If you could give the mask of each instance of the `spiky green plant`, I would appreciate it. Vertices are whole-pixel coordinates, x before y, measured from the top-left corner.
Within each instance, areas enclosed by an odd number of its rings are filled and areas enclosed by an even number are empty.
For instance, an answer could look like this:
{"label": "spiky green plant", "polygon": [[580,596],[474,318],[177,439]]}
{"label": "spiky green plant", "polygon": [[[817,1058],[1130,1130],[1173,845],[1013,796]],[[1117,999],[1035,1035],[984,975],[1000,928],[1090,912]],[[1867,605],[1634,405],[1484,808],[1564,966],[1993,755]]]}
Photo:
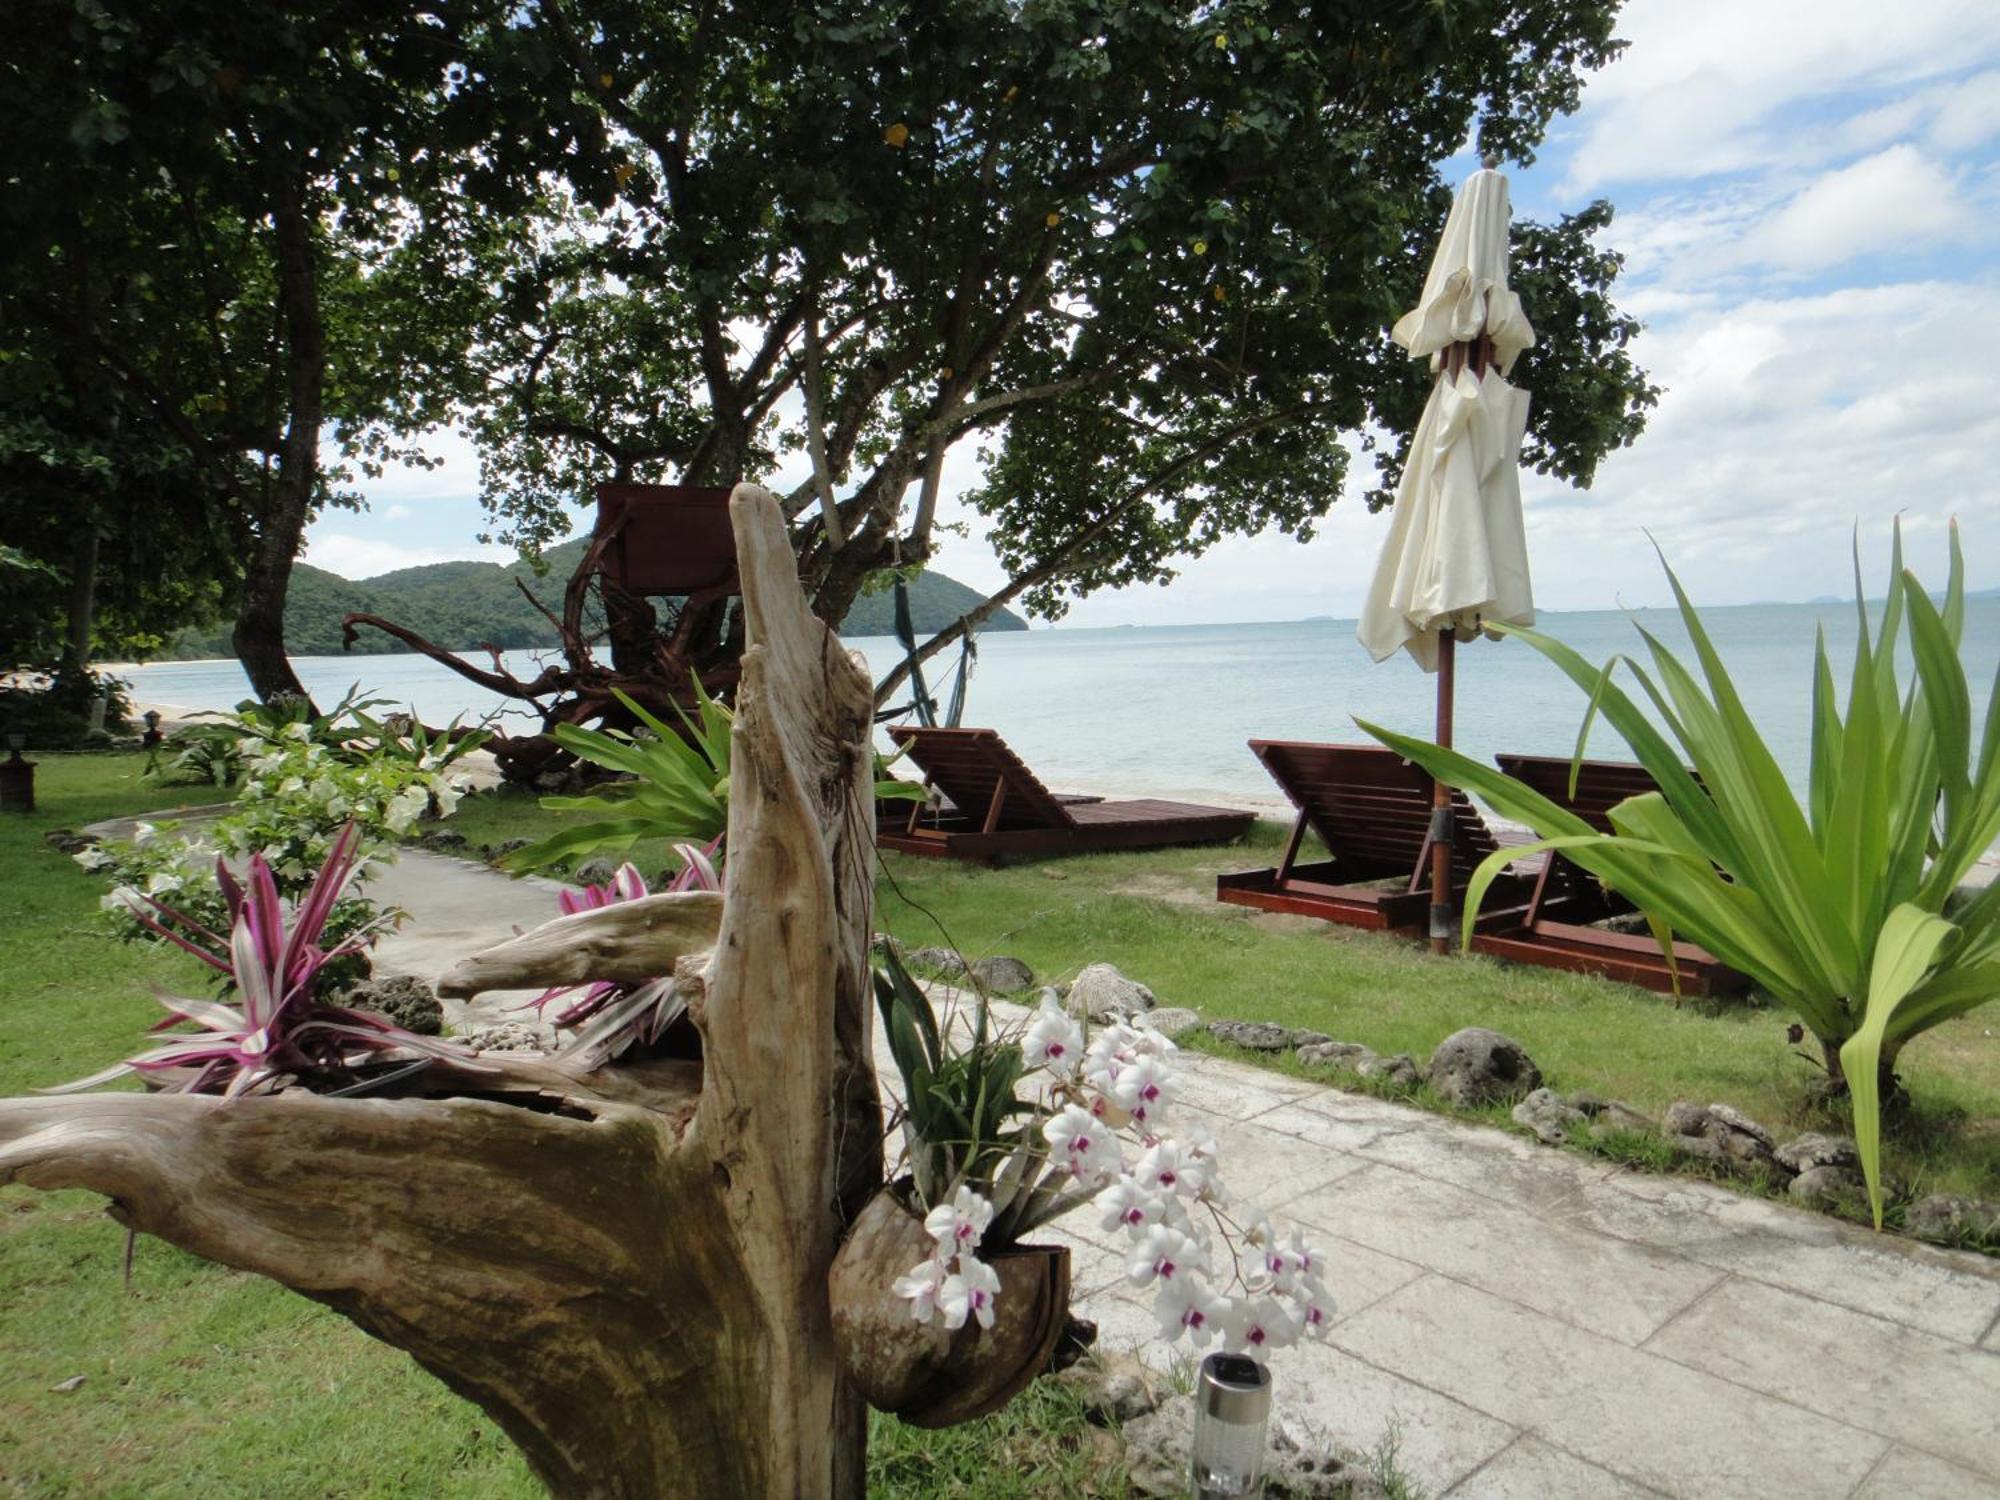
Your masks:
{"label": "spiky green plant", "polygon": [[[1539,848],[1556,850],[1635,902],[1661,936],[1669,930],[1690,937],[1794,1009],[1821,1043],[1831,1081],[1846,1085],[1877,1227],[1883,1212],[1880,1130],[1883,1083],[1911,1038],[2000,994],[2000,883],[1961,900],[1960,883],[2000,833],[2000,719],[1990,690],[1978,716],[1959,651],[1964,619],[1963,561],[1954,527],[1948,587],[1941,610],[1903,564],[1898,530],[1887,596],[1872,628],[1856,557],[1857,650],[1843,707],[1821,631],[1814,670],[1809,794],[1802,805],[1763,739],[1678,577],[1667,569],[1701,676],[1641,626],[1653,671],[1622,655],[1596,669],[1563,643],[1528,629],[1509,629],[1552,661],[1590,697],[1575,755],[1581,760],[1593,721],[1601,714],[1625,738],[1660,788],[1613,808],[1609,836],[1514,779],[1452,751],[1364,723],[1369,733],[1432,773],[1535,829]],[[1466,937],[1489,885],[1520,848],[1489,856],[1467,889]],[[1666,730],[1664,734],[1612,677],[1617,666],[1628,667]],[[1906,626],[1913,681],[1900,682],[1898,656]]]}
{"label": "spiky green plant", "polygon": [[551,862],[626,852],[642,839],[657,838],[711,842],[726,831],[733,716],[727,706],[707,694],[696,681],[696,712],[679,711],[685,732],[665,723],[623,692],[614,690],[617,699],[642,723],[645,735],[564,725],[553,730],[558,744],[583,760],[625,776],[589,796],[546,796],[540,803],[545,809],[593,814],[508,857],[507,867],[529,871]]}

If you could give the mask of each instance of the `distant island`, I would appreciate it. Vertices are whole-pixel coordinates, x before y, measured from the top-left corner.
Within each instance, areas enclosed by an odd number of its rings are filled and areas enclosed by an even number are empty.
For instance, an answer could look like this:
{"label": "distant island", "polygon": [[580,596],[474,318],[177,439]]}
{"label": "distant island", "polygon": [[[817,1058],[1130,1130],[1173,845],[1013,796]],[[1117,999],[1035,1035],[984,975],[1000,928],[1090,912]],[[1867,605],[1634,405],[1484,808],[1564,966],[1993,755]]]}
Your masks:
{"label": "distant island", "polygon": [[[560,614],[562,589],[587,544],[578,539],[547,550],[541,574],[528,564],[456,561],[400,569],[357,582],[302,562],[294,568],[286,608],[286,644],[295,656],[320,656],[341,654],[341,618],[352,611],[378,614],[456,652],[493,644],[505,649],[552,648],[558,644],[556,631],[517,588],[517,578],[551,609]],[[943,574],[925,570],[908,587],[915,629],[922,635],[946,628],[983,600],[983,594]],[[887,587],[858,599],[839,628],[843,636],[893,635],[893,594]],[[155,659],[172,661],[233,655],[228,624],[182,631]],[[409,649],[381,632],[363,629],[351,654],[397,654]],[[1003,608],[984,624],[983,631],[1023,631],[1027,621]]]}

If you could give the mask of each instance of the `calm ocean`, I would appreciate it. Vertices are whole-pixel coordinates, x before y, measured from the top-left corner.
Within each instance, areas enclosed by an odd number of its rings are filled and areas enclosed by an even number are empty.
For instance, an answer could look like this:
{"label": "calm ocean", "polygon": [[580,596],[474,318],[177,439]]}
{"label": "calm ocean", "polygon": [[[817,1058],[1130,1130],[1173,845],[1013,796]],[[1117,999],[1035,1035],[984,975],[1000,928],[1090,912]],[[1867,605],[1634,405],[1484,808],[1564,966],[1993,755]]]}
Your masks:
{"label": "calm ocean", "polygon": [[[1375,666],[1355,642],[1352,621],[1017,631],[981,638],[964,722],[997,728],[1048,784],[1060,790],[1183,797],[1272,807],[1279,797],[1244,744],[1252,736],[1358,742],[1357,715],[1409,733],[1431,731],[1434,682],[1403,655]],[[1813,641],[1823,621],[1843,672],[1853,632],[1852,606],[1762,605],[1708,609],[1703,615],[1746,701],[1795,785],[1805,780]],[[1459,650],[1456,741],[1467,753],[1570,753],[1585,697],[1549,663],[1520,641],[1480,641]],[[298,658],[298,673],[324,706],[355,681],[434,722],[491,711],[500,701],[418,655]],[[1643,652],[1635,624],[1653,631],[1678,649],[1686,642],[1674,612],[1654,611],[1545,613],[1541,626],[1597,664],[1618,652]],[[136,700],[189,709],[228,708],[248,691],[235,661],[167,663],[128,670]],[[1984,700],[2000,657],[2000,598],[1970,601],[1964,649],[1976,704]],[[855,639],[879,678],[899,655],[893,639]],[[1624,746],[1600,724],[1591,741],[1594,755],[1624,757]],[[529,653],[515,652],[509,664],[530,676]],[[949,666],[956,654],[933,665],[933,683]]]}

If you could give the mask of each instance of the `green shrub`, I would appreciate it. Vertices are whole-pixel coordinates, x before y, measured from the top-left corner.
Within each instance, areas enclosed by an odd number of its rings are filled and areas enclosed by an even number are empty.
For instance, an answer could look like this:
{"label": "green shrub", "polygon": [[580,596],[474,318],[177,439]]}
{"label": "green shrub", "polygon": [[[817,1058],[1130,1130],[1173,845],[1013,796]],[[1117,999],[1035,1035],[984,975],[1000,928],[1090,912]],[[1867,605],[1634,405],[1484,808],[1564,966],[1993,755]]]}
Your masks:
{"label": "green shrub", "polygon": [[[2000,883],[1962,900],[1959,885],[2000,833],[2000,723],[1989,688],[1975,741],[1975,707],[1959,650],[1964,618],[1963,561],[1954,527],[1948,589],[1940,609],[1903,565],[1898,532],[1888,590],[1873,634],[1856,558],[1856,655],[1843,707],[1821,633],[1814,667],[1810,791],[1801,805],[1759,732],[1677,576],[1667,568],[1701,676],[1641,626],[1654,671],[1622,656],[1596,670],[1567,646],[1531,630],[1509,629],[1559,666],[1590,698],[1576,754],[1600,712],[1630,744],[1660,788],[1613,808],[1608,836],[1527,787],[1460,754],[1366,724],[1368,732],[1436,775],[1532,827],[1543,842],[1636,902],[1659,934],[1682,933],[1743,972],[1796,1012],[1821,1043],[1830,1079],[1851,1092],[1855,1130],[1878,1228],[1882,1220],[1881,1095],[1902,1047],[1917,1035],[2000,994]],[[1467,889],[1467,933],[1491,882],[1520,849],[1486,859]],[[1669,733],[1662,733],[1612,677],[1620,664],[1628,668]],[[1914,677],[1906,688],[1899,680],[1898,651],[1906,624]]]}

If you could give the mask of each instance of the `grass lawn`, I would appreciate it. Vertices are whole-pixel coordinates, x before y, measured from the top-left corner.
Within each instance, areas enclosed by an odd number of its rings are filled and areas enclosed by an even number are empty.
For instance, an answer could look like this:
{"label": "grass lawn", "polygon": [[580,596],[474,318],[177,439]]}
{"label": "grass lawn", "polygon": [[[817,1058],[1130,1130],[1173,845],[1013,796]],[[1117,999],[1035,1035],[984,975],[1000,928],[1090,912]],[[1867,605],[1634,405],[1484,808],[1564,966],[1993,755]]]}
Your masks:
{"label": "grass lawn", "polygon": [[[1785,1034],[1792,1015],[1744,1001],[1686,1002],[1594,978],[1464,956],[1433,957],[1420,945],[1315,920],[1222,905],[1213,898],[1217,872],[1276,863],[1286,830],[1266,821],[1240,846],[1081,856],[990,868],[888,853],[878,891],[877,923],[911,945],[954,944],[970,957],[1002,952],[1026,960],[1045,981],[1064,979],[1088,962],[1107,961],[1154,989],[1164,1004],[1193,1006],[1206,1016],[1274,1020],[1423,1060],[1441,1039],[1465,1025],[1491,1026],[1520,1040],[1555,1089],[1588,1088],[1656,1115],[1675,1098],[1730,1103],[1782,1132],[1845,1125],[1817,1114],[1807,1091],[1818,1070],[1816,1045],[1792,1048]],[[1929,1031],[1903,1052],[1902,1075],[1915,1100],[1914,1117],[1891,1133],[1889,1166],[1913,1192],[1950,1191],[2000,1199],[2000,1005]],[[452,825],[475,845],[546,834],[566,815],[544,812],[528,793],[506,789],[466,800]],[[643,844],[632,855],[649,876],[672,861],[665,845]],[[1439,1110],[1443,1103],[1420,1087],[1409,1098]],[[1291,1070],[1289,1059],[1254,1061]],[[1193,1045],[1230,1051],[1202,1036]],[[1498,1108],[1483,1117],[1511,1124]]]}
{"label": "grass lawn", "polygon": [[[396,1350],[370,1339],[339,1316],[262,1278],[220,1268],[147,1237],[139,1243],[129,1289],[120,1278],[125,1237],[95,1194],[0,1188],[0,1495],[93,1497],[197,1494],[210,1497],[435,1496],[502,1500],[544,1493],[495,1425]],[[104,883],[44,845],[46,831],[185,802],[214,801],[213,791],[161,787],[140,781],[141,756],[39,756],[37,815],[0,818],[0,1097],[64,1081],[126,1055],[160,1013],[149,997],[153,986],[201,992],[203,970],[191,959],[153,945],[119,943],[97,920]],[[885,1497],[961,1496],[973,1500],[1124,1494],[1121,1470],[1102,1451],[1073,1401],[1052,1386],[1037,1388],[994,1419],[945,1433],[920,1433],[877,1417],[870,1492]],[[66,1393],[53,1388],[79,1375],[84,1384]]]}

